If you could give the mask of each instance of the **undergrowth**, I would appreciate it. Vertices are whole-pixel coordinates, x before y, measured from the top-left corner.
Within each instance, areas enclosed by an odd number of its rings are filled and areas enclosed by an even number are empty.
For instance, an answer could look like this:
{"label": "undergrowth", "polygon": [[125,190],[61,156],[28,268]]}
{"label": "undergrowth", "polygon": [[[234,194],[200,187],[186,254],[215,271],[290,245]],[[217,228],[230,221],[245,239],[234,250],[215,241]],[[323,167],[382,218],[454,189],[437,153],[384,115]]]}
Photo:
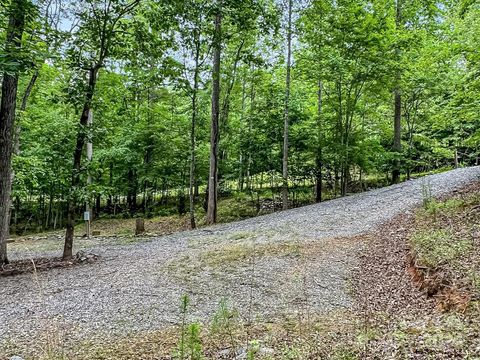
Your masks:
{"label": "undergrowth", "polygon": [[[446,199],[424,199],[424,207],[416,212],[414,229],[409,238],[409,243],[421,283],[429,283],[430,289],[433,285],[435,293],[439,293],[439,298],[452,297],[456,303],[452,307],[457,307],[460,303],[463,309],[469,304],[476,302],[479,294],[480,274],[480,192],[477,188],[457,192],[454,196]],[[446,310],[452,309],[450,305],[446,304]],[[429,191],[423,191],[424,196]]]}

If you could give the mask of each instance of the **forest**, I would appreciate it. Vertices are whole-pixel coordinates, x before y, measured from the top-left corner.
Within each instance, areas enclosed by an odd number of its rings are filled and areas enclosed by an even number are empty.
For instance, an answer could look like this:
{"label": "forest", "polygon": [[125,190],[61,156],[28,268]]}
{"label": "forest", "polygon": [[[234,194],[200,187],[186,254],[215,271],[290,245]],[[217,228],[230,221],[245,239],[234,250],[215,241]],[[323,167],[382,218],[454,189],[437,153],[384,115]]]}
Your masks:
{"label": "forest", "polygon": [[478,164],[480,139],[480,54],[480,3],[475,0],[241,0],[78,0],[2,0],[0,17],[2,92],[0,112],[0,263],[6,262],[8,234],[66,227],[64,258],[71,258],[75,223],[83,220],[84,209],[92,211],[92,217],[149,217],[175,213],[187,214],[190,226],[217,223],[218,199],[234,196],[252,200],[271,199],[274,211],[357,192],[383,184],[396,183],[425,172]]}
{"label": "forest", "polygon": [[0,360],[255,360],[480,359],[480,0],[0,0]]}

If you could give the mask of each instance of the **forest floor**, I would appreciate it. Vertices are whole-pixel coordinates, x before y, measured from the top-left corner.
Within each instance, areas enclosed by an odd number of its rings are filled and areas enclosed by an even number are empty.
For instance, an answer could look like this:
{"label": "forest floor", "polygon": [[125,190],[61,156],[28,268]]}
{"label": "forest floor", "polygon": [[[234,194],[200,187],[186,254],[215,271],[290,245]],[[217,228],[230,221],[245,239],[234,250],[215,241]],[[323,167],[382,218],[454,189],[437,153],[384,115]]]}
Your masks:
{"label": "forest floor", "polygon": [[[432,198],[479,190],[467,187],[480,180],[480,167],[455,170],[332,201],[227,224],[155,238],[131,239],[120,245],[117,240],[78,240],[77,247],[100,258],[91,264],[9,277],[0,277],[0,356],[22,355],[26,358],[62,359],[168,359],[174,350],[195,352],[201,344],[207,357],[245,359],[254,352],[266,358],[304,359],[335,358],[430,358],[478,358],[480,351],[478,317],[462,317],[476,295],[468,290],[456,268],[467,269],[476,283],[476,257],[460,259],[458,265],[441,268],[466,249],[476,249],[476,204],[458,205],[472,217],[467,223],[473,240],[467,244],[460,240],[450,247],[443,243],[440,251],[432,251],[439,239],[452,238],[444,234],[461,233],[460,222],[444,209]],[[46,247],[28,247],[12,244],[12,258],[57,256],[61,247],[61,239],[42,239]],[[424,226],[432,227],[429,219],[433,213],[435,217],[435,237],[423,232],[411,234]],[[460,313],[442,315],[435,307],[461,309]],[[413,209],[426,201],[424,221]],[[419,290],[411,280],[412,276],[426,289]],[[406,247],[415,249],[415,258],[410,258]],[[179,333],[188,328],[182,342]],[[427,298],[425,291],[435,296]]]}

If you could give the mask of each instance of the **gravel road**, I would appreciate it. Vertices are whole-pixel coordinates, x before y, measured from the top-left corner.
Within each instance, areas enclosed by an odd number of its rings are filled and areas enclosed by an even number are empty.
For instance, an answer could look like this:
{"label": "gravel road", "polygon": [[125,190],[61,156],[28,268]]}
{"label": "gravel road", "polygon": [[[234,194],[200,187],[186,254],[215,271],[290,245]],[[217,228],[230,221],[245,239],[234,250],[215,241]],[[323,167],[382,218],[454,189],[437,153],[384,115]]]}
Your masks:
{"label": "gravel road", "polygon": [[211,320],[223,300],[237,310],[243,319],[269,321],[321,313],[336,309],[349,307],[348,280],[350,272],[357,264],[357,253],[363,244],[361,236],[400,213],[408,211],[422,202],[422,188],[428,185],[434,197],[446,194],[480,179],[480,167],[471,167],[409,181],[404,183],[327,202],[228,224],[156,238],[151,241],[126,245],[100,246],[90,250],[100,256],[100,260],[94,264],[50,271],[33,275],[23,275],[0,279],[0,339],[21,342],[55,330],[70,339],[86,339],[98,334],[121,335],[136,331],[150,331],[178,324],[180,299],[183,294],[188,294],[191,300],[189,319],[205,322]]}

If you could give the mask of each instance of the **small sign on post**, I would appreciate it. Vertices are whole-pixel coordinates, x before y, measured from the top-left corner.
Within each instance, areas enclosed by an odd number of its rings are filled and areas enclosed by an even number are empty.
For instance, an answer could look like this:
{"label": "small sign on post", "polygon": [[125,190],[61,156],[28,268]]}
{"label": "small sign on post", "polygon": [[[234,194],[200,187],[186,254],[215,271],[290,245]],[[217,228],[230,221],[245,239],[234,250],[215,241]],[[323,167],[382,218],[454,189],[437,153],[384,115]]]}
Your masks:
{"label": "small sign on post", "polygon": [[86,236],[89,240],[90,238],[90,211],[85,211],[84,214],[84,219],[86,226]]}

